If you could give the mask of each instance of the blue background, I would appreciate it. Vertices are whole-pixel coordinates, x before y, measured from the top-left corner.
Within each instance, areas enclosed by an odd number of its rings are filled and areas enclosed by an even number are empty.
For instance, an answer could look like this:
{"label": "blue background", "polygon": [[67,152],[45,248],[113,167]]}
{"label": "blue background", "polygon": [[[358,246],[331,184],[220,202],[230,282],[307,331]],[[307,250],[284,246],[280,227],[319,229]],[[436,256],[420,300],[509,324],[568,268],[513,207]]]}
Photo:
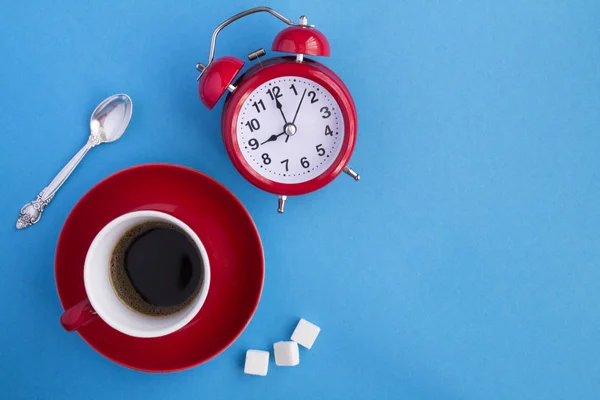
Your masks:
{"label": "blue background", "polygon": [[[342,175],[323,191],[290,200],[285,216],[276,214],[276,198],[251,186],[235,171],[224,150],[219,129],[221,103],[212,111],[205,110],[197,98],[195,62],[206,61],[211,31],[225,18],[254,4],[243,1],[5,1],[0,12],[0,269],[0,398],[220,399],[244,398],[303,399],[395,398],[412,399],[591,399],[600,397],[600,36],[600,4],[596,1],[445,1],[417,2],[373,0],[366,2],[274,1],[269,5],[294,19],[305,13],[329,38],[333,55],[324,61],[349,85],[359,113],[359,137],[351,165],[363,175],[359,184]],[[264,241],[267,270],[263,297],[253,320],[239,339],[221,356],[202,366],[177,374],[153,375],[124,369],[97,354],[76,335],[63,332],[58,322],[61,311],[53,280],[53,254],[60,229],[74,203],[99,180],[125,167],[148,162],[169,162],[193,167],[220,180],[242,200],[254,218]],[[94,149],[66,183],[36,226],[20,232],[13,227],[20,207],[39,192],[87,139],[89,114],[102,99],[116,92],[127,92],[135,103],[131,126],[119,142]],[[267,378],[248,377],[241,372],[246,348],[270,349],[273,342],[287,338],[300,315],[323,327],[313,350],[301,350],[301,365],[288,369],[271,366]],[[267,15],[257,15],[233,25],[220,36],[217,54],[242,56],[259,47],[269,48],[274,35],[285,26]]]}

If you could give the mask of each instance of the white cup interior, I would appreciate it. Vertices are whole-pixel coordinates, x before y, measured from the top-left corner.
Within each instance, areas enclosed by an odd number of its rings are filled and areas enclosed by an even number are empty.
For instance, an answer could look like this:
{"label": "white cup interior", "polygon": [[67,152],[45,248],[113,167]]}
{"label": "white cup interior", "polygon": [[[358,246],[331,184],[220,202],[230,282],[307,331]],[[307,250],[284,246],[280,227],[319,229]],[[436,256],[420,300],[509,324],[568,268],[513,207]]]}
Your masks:
{"label": "white cup interior", "polygon": [[[210,283],[210,270],[209,261],[205,248],[196,234],[184,223],[178,219],[168,214],[155,211],[137,211],[122,215],[109,223],[97,234],[88,251],[85,262],[84,273],[84,281],[88,299],[101,319],[113,328],[131,336],[147,338],[167,335],[181,328],[191,321],[201,308],[207,296]],[[161,221],[171,223],[184,230],[196,245],[202,258],[204,269],[200,291],[192,303],[182,310],[167,316],[150,316],[135,311],[126,306],[117,296],[110,281],[110,259],[115,246],[120,238],[129,230],[139,224],[153,221]]]}

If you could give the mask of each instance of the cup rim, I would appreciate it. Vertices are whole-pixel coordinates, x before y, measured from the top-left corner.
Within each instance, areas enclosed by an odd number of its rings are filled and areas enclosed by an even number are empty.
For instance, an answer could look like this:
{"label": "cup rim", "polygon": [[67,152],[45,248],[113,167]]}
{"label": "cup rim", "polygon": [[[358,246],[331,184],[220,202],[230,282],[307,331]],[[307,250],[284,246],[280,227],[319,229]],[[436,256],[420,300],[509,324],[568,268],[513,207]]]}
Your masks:
{"label": "cup rim", "polygon": [[[177,331],[185,326],[198,314],[205,302],[207,297],[210,285],[210,266],[208,254],[203,243],[196,233],[184,222],[177,218],[165,212],[150,210],[139,210],[120,215],[109,222],[97,233],[87,251],[83,270],[86,295],[90,303],[99,317],[112,328],[120,332],[129,336],[143,338],[151,338],[165,336]],[[114,320],[103,306],[99,304],[93,290],[91,290],[90,274],[91,256],[99,245],[99,241],[106,233],[124,220],[139,216],[152,218],[157,217],[168,221],[175,224],[183,229],[191,238],[198,249],[202,258],[203,264],[203,279],[200,290],[197,296],[197,300],[191,305],[177,312],[180,313],[187,312],[186,316],[169,327],[151,330],[147,330],[125,327]],[[148,318],[166,318],[161,316],[148,316]],[[118,297],[116,293],[113,294]]]}

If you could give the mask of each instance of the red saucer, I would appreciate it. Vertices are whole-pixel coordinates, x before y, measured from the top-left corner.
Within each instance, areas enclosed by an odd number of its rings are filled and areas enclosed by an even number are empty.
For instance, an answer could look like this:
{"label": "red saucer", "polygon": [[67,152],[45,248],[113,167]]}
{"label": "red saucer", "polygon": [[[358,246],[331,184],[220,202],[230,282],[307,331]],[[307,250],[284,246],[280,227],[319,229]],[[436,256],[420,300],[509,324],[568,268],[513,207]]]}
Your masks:
{"label": "red saucer", "polygon": [[211,178],[194,170],[179,166],[162,164],[148,164],[125,169],[101,181],[79,200],[65,222],[58,241],[55,260],[55,276],[58,294],[63,307],[67,309],[86,297],[83,279],[83,266],[88,247],[101,228],[119,215],[136,210],[155,210],[168,213],[183,221],[197,233],[207,250],[211,267],[211,283],[207,300],[194,320],[177,332],[160,338],[141,339],[128,336],[113,329],[99,318],[77,331],[91,347],[114,362],[130,368],[150,372],[171,372],[193,367],[209,360],[224,351],[242,332],[250,320],[258,304],[264,280],[264,257],[260,237],[250,216],[239,200],[223,186]]}

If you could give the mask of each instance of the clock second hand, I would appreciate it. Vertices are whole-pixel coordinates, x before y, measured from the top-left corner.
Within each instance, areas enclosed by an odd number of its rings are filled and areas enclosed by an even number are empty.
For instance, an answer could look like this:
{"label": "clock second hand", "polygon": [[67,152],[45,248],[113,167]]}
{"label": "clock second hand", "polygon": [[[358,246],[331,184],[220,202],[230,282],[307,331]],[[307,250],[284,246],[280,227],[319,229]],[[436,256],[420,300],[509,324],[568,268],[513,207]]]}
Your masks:
{"label": "clock second hand", "polygon": [[292,124],[295,124],[296,119],[304,98],[306,93],[307,89],[305,89],[302,96],[296,111],[293,119]]}
{"label": "clock second hand", "polygon": [[[305,89],[302,96],[296,111],[292,122],[291,124],[295,126],[295,122],[297,117],[307,90],[308,89]],[[286,141],[286,144],[289,139],[289,134],[286,138],[285,143]]]}

